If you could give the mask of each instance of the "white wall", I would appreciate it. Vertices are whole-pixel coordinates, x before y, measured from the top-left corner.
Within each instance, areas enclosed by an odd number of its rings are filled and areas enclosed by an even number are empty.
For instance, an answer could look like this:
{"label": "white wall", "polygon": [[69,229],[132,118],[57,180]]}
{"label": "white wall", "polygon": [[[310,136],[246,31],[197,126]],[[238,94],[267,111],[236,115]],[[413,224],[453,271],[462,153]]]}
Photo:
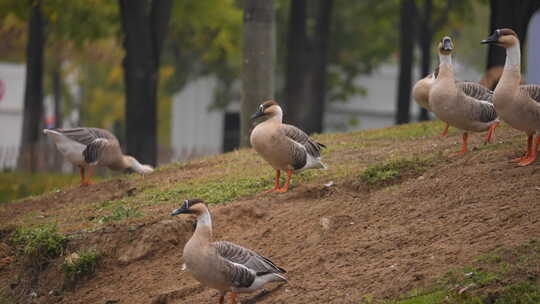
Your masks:
{"label": "white wall", "polygon": [[213,101],[213,91],[216,85],[216,79],[208,77],[199,79],[190,83],[180,92],[173,96],[171,141],[174,150],[173,160],[185,160],[196,156],[217,154],[222,152],[222,148],[224,121],[224,114],[223,110],[208,110]]}
{"label": "white wall", "polygon": [[4,84],[5,92],[3,97],[0,101],[0,146],[4,147],[8,146],[13,147],[17,147],[19,146],[22,129],[22,116],[24,95],[25,75],[25,65],[21,64],[0,63],[0,79]]}
{"label": "white wall", "polygon": [[528,28],[527,39],[527,69],[526,82],[532,84],[540,84],[540,10],[537,10],[530,21]]}

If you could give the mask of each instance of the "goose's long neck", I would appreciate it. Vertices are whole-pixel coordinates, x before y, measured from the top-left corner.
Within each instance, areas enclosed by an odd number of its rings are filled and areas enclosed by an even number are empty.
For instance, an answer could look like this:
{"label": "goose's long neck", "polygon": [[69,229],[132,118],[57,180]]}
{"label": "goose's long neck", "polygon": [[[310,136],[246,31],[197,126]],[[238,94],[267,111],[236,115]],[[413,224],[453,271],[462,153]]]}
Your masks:
{"label": "goose's long neck", "polygon": [[278,108],[278,110],[274,112],[272,116],[265,121],[276,123],[282,123],[283,116],[283,112],[282,112],[281,108]]}
{"label": "goose's long neck", "polygon": [[444,54],[439,53],[439,58],[440,62],[439,67],[439,73],[437,77],[437,79],[445,80],[446,79],[452,79],[452,81],[454,76],[453,74],[453,70],[451,54],[446,55]]}
{"label": "goose's long neck", "polygon": [[519,41],[512,46],[506,49],[506,59],[505,64],[501,78],[495,90],[497,91],[509,89],[514,89],[518,88],[521,80],[521,76],[520,59],[521,55]]}
{"label": "goose's long neck", "polygon": [[198,216],[197,221],[196,229],[194,235],[202,241],[209,242],[211,242],[212,238],[212,218],[210,212],[207,207],[206,207],[204,212]]}

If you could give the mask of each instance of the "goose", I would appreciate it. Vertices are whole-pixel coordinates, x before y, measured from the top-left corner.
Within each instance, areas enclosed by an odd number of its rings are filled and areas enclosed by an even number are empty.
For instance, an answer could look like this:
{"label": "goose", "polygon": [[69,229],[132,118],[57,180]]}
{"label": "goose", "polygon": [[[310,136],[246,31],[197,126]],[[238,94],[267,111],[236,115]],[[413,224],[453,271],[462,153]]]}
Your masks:
{"label": "goose", "polygon": [[276,265],[269,259],[251,250],[226,241],[212,242],[212,216],[206,203],[199,199],[184,200],[180,208],[173,210],[171,216],[182,214],[193,214],[197,216],[197,222],[194,234],[185,245],[183,251],[184,264],[186,268],[200,283],[213,289],[217,289],[220,293],[219,303],[223,304],[226,293],[230,291],[230,299],[232,303],[236,303],[237,293],[245,293],[262,289],[265,284],[272,282],[289,282],[282,274],[287,272]]}
{"label": "goose", "polygon": [[456,155],[461,155],[467,152],[468,132],[472,131],[477,132],[488,131],[486,142],[490,141],[493,135],[495,129],[499,123],[494,105],[488,101],[493,95],[488,89],[477,83],[471,82],[457,83],[454,79],[453,69],[451,59],[451,53],[453,50],[452,38],[448,37],[444,37],[439,44],[438,52],[440,61],[439,72],[429,94],[429,103],[433,111],[439,119],[463,131],[462,141],[462,148]]}
{"label": "goose", "polygon": [[[429,104],[429,93],[433,84],[435,81],[438,70],[417,81],[413,87],[412,93],[414,98],[418,105],[428,111],[432,112],[431,108]],[[444,137],[448,134],[449,125],[447,122],[443,131],[439,137]]]}
{"label": "goose", "polygon": [[57,148],[64,157],[70,162],[80,168],[81,186],[87,186],[92,183],[90,179],[94,166],[108,167],[113,170],[121,170],[129,168],[141,174],[151,173],[154,169],[150,166],[141,164],[133,157],[124,155],[121,150],[120,145],[117,139],[113,134],[106,130],[97,128],[72,128],[68,129],[44,129],[43,133],[52,138]]}
{"label": "goose", "polygon": [[[326,147],[326,146],[311,139],[305,132],[294,126],[282,123],[283,113],[281,108],[277,102],[273,100],[269,100],[262,103],[256,112],[252,115],[251,120],[264,116],[269,118],[256,126],[251,133],[250,140],[252,147],[276,170],[275,187],[263,193],[275,192],[287,192],[291,178],[293,172],[299,172],[308,169],[327,168],[321,161],[320,154],[321,149]],[[280,170],[287,171],[287,178],[283,188],[279,188]]]}
{"label": "goose", "polygon": [[[511,160],[522,166],[528,165],[535,161],[540,143],[540,85],[520,85],[521,81],[520,60],[520,43],[517,35],[513,30],[506,28],[502,29],[497,29],[491,36],[480,42],[484,44],[494,44],[506,49],[506,59],[501,78],[498,83],[494,91],[493,102],[502,120],[506,122],[515,129],[525,132],[528,137],[526,154],[522,157]],[[533,146],[533,136],[536,135],[536,138]]]}
{"label": "goose", "polygon": [[[421,79],[417,81],[413,87],[412,93],[415,100],[418,105],[428,111],[433,112],[429,104],[429,94],[432,87],[439,72],[439,68],[437,67],[434,72]],[[456,80],[456,86],[460,87],[464,90],[466,94],[473,89],[480,91],[477,93],[485,94],[486,96],[479,99],[485,99],[487,100],[491,98],[492,93],[490,90],[480,83],[479,84],[483,86],[479,86],[473,82],[467,81],[462,81]],[[439,137],[444,137],[448,134],[449,124],[445,122],[445,128]]]}

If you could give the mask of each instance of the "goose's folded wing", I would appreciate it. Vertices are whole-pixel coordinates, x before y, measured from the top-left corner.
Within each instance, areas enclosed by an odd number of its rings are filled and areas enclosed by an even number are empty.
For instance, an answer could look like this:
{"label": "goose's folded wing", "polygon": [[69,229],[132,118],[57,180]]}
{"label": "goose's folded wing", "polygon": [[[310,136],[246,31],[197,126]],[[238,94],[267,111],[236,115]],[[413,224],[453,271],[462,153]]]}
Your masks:
{"label": "goose's folded wing", "polygon": [[280,126],[280,130],[282,131],[285,136],[298,143],[305,147],[306,150],[311,156],[316,157],[320,157],[320,150],[326,146],[313,140],[303,131],[296,127],[291,125],[284,124]]}
{"label": "goose's folded wing", "polygon": [[108,146],[111,146],[112,142],[109,140],[101,138],[97,138],[89,144],[88,144],[83,152],[83,155],[86,163],[90,164],[94,165],[93,164],[97,163],[100,158],[106,150]]}
{"label": "goose's folded wing", "polygon": [[242,265],[256,272],[268,272],[285,273],[285,270],[275,265],[272,261],[265,257],[260,255],[255,252],[251,250],[234,244],[229,242],[223,241],[213,243],[219,256],[228,261],[238,264]]}
{"label": "goose's folded wing", "polygon": [[116,137],[109,132],[105,130],[96,128],[74,128],[70,129],[53,129],[60,133],[68,138],[84,145],[89,145],[97,139],[103,139],[113,141],[117,141]]}
{"label": "goose's folded wing", "polygon": [[470,108],[468,112],[472,120],[483,122],[489,122],[497,119],[497,114],[494,105],[488,101],[480,100],[470,97],[466,97],[467,100],[469,100]]}
{"label": "goose's folded wing", "polygon": [[467,82],[456,82],[456,86],[466,95],[473,98],[480,100],[491,101],[493,96],[493,91],[490,90],[482,85],[478,83],[466,81]]}
{"label": "goose's folded wing", "polygon": [[522,93],[536,101],[540,103],[540,85],[521,85],[520,87],[521,93]]}
{"label": "goose's folded wing", "polygon": [[247,288],[251,286],[256,279],[257,273],[254,271],[241,264],[235,263],[228,260],[222,260],[222,263],[220,263],[220,270],[225,277],[228,282],[233,286],[239,288]]}

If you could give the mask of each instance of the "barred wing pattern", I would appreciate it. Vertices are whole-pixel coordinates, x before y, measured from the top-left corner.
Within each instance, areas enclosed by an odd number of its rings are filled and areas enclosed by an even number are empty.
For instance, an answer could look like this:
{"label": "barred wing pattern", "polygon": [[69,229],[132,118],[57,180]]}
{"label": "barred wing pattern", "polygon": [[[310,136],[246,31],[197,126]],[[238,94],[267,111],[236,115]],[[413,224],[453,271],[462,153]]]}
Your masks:
{"label": "barred wing pattern", "polygon": [[521,85],[520,88],[521,92],[528,96],[537,102],[539,102],[540,104],[540,85]]}
{"label": "barred wing pattern", "polygon": [[466,95],[480,100],[490,101],[491,102],[493,95],[493,91],[492,91],[478,83],[467,81],[465,82],[456,82],[456,86]]}
{"label": "barred wing pattern", "polygon": [[68,138],[86,146],[85,150],[82,152],[86,163],[95,164],[99,159],[102,152],[110,146],[119,146],[118,141],[114,135],[105,130],[97,128],[75,128],[71,129],[54,129]]}
{"label": "barred wing pattern", "polygon": [[212,244],[221,258],[223,258],[226,269],[225,273],[229,274],[229,279],[235,287],[242,287],[246,288],[250,286],[258,275],[270,273],[285,273],[285,270],[277,266],[267,258],[260,255],[253,251],[226,241],[220,241]]}

